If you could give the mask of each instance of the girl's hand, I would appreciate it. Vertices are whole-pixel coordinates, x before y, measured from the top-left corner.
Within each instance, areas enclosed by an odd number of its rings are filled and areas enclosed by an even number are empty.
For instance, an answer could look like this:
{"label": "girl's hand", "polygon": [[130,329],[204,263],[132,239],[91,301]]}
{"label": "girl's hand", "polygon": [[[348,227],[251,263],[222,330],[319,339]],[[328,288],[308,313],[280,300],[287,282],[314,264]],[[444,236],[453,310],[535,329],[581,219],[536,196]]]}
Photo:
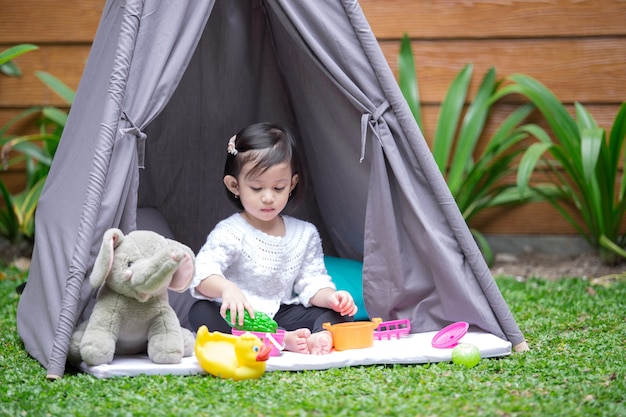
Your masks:
{"label": "girl's hand", "polygon": [[239,326],[243,326],[244,322],[244,310],[248,311],[250,318],[254,319],[254,312],[253,308],[243,293],[237,285],[233,283],[229,283],[223,290],[221,295],[222,301],[220,312],[221,316],[225,319],[227,310],[230,310],[230,314],[231,320],[238,322]]}
{"label": "girl's hand", "polygon": [[350,293],[344,290],[337,290],[339,291],[334,291],[329,294],[328,303],[329,307],[343,316],[347,315],[352,316],[356,315],[358,308],[355,303],[353,298]]}

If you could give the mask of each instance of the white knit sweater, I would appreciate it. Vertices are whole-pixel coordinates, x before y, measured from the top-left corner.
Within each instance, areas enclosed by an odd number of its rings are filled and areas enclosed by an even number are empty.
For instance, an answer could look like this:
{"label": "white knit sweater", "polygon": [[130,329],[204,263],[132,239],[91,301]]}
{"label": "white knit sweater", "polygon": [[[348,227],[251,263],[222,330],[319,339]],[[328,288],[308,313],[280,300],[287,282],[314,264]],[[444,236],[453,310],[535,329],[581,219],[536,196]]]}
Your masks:
{"label": "white knit sweater", "polygon": [[283,216],[285,227],[285,236],[281,237],[269,235],[251,226],[241,214],[237,213],[221,221],[208,236],[206,242],[196,256],[196,273],[190,289],[192,296],[199,299],[209,299],[194,289],[207,277],[214,274],[221,275],[237,285],[243,292],[255,310],[264,312],[272,317],[276,314],[281,304],[300,304],[310,307],[310,298],[323,288],[336,288],[327,272],[325,267],[321,242],[317,229],[310,223],[288,216]]}

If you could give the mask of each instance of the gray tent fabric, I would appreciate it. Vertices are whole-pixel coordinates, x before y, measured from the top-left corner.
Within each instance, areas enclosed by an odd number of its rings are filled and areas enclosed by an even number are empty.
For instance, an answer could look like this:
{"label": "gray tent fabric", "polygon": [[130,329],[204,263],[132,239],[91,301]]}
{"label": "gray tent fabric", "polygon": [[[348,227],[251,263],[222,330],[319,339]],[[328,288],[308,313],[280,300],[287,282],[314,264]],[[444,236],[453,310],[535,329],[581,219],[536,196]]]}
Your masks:
{"label": "gray tent fabric", "polygon": [[[363,261],[363,294],[368,313],[386,320],[410,318],[412,332],[434,331],[459,319],[518,345],[524,342],[523,335],[496,285],[440,173],[373,34],[356,0],[296,1],[292,0],[212,1],[108,0],[56,155],[37,210],[34,254],[28,281],[18,307],[18,330],[28,352],[46,367],[50,379],[64,374],[69,342],[74,326],[89,316],[97,292],[87,282],[104,230],[115,226],[127,233],[139,227],[163,232],[197,250],[215,224],[234,211],[225,198],[221,177],[228,138],[251,122],[268,121],[286,125],[295,132],[303,149],[307,199],[289,212],[318,225],[326,253]],[[184,326],[190,299],[189,294],[176,294],[170,299]]]}

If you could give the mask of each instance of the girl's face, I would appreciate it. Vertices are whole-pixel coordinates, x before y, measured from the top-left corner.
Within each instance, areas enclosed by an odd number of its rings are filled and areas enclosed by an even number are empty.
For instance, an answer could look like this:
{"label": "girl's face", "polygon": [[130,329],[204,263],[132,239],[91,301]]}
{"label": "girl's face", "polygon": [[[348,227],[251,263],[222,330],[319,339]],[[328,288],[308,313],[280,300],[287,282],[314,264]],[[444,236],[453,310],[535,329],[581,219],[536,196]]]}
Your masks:
{"label": "girl's face", "polygon": [[249,222],[258,229],[265,230],[271,227],[287,204],[291,192],[295,187],[298,181],[298,175],[292,173],[290,164],[286,162],[272,166],[257,176],[251,177],[247,175],[253,166],[253,161],[243,165],[240,175],[236,178],[229,175],[224,178],[224,182],[228,189],[239,197]]}

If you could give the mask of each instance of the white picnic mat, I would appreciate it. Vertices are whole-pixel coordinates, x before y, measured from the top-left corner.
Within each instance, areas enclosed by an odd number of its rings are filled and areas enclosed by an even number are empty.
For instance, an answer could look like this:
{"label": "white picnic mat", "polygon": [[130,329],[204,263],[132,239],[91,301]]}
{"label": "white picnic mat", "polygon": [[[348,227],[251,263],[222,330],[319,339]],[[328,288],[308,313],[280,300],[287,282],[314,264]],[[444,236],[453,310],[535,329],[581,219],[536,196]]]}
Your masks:
{"label": "white picnic mat", "polygon": [[[430,343],[437,332],[414,333],[397,339],[385,340],[374,340],[373,347],[340,351],[333,350],[329,355],[308,355],[289,352],[284,352],[279,356],[270,357],[267,363],[266,371],[282,371],[321,370],[340,367],[379,364],[419,364],[450,361],[452,348],[444,349],[433,348]],[[179,365],[154,364],[146,355],[115,357],[111,364],[92,366],[81,363],[79,369],[100,378],[106,378],[122,376],[153,375],[187,375],[206,374],[194,356],[184,358]],[[488,333],[472,331],[462,337],[460,343],[470,343],[478,347],[482,358],[507,356],[511,354],[511,343]]]}

